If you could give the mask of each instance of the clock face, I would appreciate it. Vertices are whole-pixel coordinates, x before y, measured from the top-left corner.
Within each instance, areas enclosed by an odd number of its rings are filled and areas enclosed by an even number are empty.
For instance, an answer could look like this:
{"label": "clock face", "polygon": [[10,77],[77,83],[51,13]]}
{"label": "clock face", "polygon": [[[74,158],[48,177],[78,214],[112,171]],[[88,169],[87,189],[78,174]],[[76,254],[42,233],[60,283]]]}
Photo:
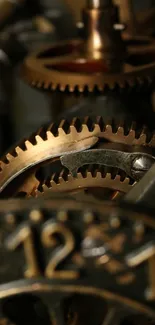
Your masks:
{"label": "clock face", "polygon": [[0,254],[1,258],[0,287],[0,301],[6,299],[23,294],[29,294],[41,299],[49,308],[53,302],[74,294],[91,295],[99,297],[111,304],[122,306],[136,313],[143,313],[155,318],[155,284],[154,280],[155,264],[155,225],[154,218],[143,211],[140,213],[128,207],[122,208],[113,204],[93,205],[91,210],[91,203],[81,206],[76,200],[66,199],[56,201],[40,203],[40,208],[35,209],[35,201],[29,201],[31,207],[34,202],[34,208],[25,206],[22,210],[22,203],[20,210],[16,211],[8,208],[8,212],[0,214]]}

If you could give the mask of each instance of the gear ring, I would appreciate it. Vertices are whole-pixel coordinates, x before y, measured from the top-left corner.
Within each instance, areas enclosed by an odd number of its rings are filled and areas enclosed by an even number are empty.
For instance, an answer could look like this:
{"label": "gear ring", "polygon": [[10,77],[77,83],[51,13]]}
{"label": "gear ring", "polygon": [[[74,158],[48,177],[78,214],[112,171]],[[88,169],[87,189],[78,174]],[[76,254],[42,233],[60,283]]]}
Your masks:
{"label": "gear ring", "polygon": [[123,194],[128,192],[136,184],[133,180],[125,175],[124,172],[116,171],[112,168],[108,168],[101,166],[97,167],[93,166],[90,166],[83,169],[77,173],[77,177],[75,178],[64,169],[62,169],[60,173],[56,173],[49,177],[47,181],[40,182],[36,179],[34,174],[32,175],[33,179],[30,177],[32,191],[30,194],[30,187],[26,188],[25,184],[19,189],[19,193],[24,192],[31,197],[40,197],[40,196],[52,193],[66,193],[75,195],[82,191],[88,190],[88,194],[97,197],[99,196],[93,194],[93,189],[101,189],[98,191],[101,191],[100,196],[102,195],[102,198],[105,198],[106,193],[106,189],[112,191],[107,194],[109,199],[117,199]]}
{"label": "gear ring", "polygon": [[92,92],[96,90],[99,92],[120,88],[132,87],[140,84],[147,80],[148,83],[153,82],[154,78],[155,63],[154,56],[148,53],[147,57],[136,53],[130,53],[130,47],[128,47],[129,51],[126,51],[126,46],[121,37],[120,31],[115,29],[115,24],[117,20],[115,8],[111,1],[105,2],[99,0],[98,6],[94,3],[87,1],[87,5],[83,12],[84,30],[86,37],[84,41],[73,40],[49,47],[43,49],[27,58],[23,66],[22,71],[23,78],[29,82],[30,84],[39,88],[58,90],[62,92]]}
{"label": "gear ring", "polygon": [[83,11],[84,33],[85,39],[80,41],[74,40],[69,41],[46,48],[33,54],[25,60],[22,70],[23,78],[35,87],[54,90],[58,90],[62,92],[79,92],[79,93],[96,91],[101,92],[123,88],[133,87],[136,85],[141,85],[145,80],[149,83],[153,82],[155,67],[154,52],[149,53],[150,41],[146,56],[140,51],[132,53],[134,47],[127,44],[122,40],[120,30],[116,30],[115,23],[119,21],[112,1],[99,1],[97,7],[95,2],[87,1],[87,4]]}
{"label": "gear ring", "polygon": [[[123,72],[119,73],[108,73],[108,69],[102,59],[95,62],[92,60],[86,60],[74,55],[82,42],[76,41],[68,41],[68,42],[50,47],[34,54],[26,59],[25,63],[22,70],[22,77],[31,85],[40,88],[71,92],[92,92],[96,90],[100,92],[108,90],[113,90],[117,88],[135,87],[137,85],[141,85],[145,80],[150,84],[154,79],[154,73],[155,65],[154,54],[148,54],[148,58],[141,53],[137,54],[129,54],[127,62],[123,67]],[[56,54],[65,53],[65,55],[56,57]],[[51,57],[46,58],[47,53],[51,53]],[[138,61],[143,62],[138,66]],[[104,71],[104,73],[100,73],[100,71]]]}

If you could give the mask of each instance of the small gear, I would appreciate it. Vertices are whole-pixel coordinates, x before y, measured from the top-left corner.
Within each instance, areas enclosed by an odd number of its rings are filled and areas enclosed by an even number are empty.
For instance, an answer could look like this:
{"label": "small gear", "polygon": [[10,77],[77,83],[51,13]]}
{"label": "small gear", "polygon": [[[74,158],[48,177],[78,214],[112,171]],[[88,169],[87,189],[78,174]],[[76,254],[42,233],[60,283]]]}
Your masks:
{"label": "small gear", "polygon": [[[33,190],[30,196],[38,197],[44,194],[55,192],[63,192],[68,193],[72,195],[77,194],[82,191],[88,191],[88,194],[97,198],[107,199],[118,199],[122,194],[126,193],[134,186],[135,182],[124,174],[123,172],[119,171],[115,171],[114,169],[101,166],[90,166],[83,169],[77,173],[77,177],[75,178],[64,169],[58,174],[58,173],[53,174],[48,180],[44,182],[39,184],[38,188]],[[38,182],[36,178],[36,186]]]}
{"label": "small gear", "polygon": [[19,144],[19,145],[3,157],[0,162],[0,192],[2,192],[10,183],[28,170],[39,168],[40,165],[46,162],[54,161],[67,152],[76,152],[88,149],[96,144],[101,139],[105,139],[106,141],[120,143],[130,145],[135,145],[147,147],[155,147],[155,133],[149,131],[146,127],[138,128],[135,123],[127,126],[126,123],[117,124],[113,121],[110,123],[105,123],[101,117],[95,117],[91,119],[87,117],[82,119],[75,118],[69,122],[64,120],[59,123],[54,123],[48,127],[41,129],[28,139]]}
{"label": "small gear", "polygon": [[115,29],[116,15],[112,1],[98,1],[98,7],[95,7],[95,2],[91,0],[91,6],[89,0],[83,14],[84,18],[85,33],[86,37],[85,41],[72,40],[45,48],[31,55],[26,59],[22,69],[22,76],[30,85],[40,88],[58,90],[62,92],[70,92],[84,93],[96,91],[99,92],[123,88],[134,87],[142,84],[146,81],[149,85],[154,81],[155,62],[154,55],[144,55],[141,53],[132,52],[132,46],[126,50],[126,45],[121,38],[120,31]]}

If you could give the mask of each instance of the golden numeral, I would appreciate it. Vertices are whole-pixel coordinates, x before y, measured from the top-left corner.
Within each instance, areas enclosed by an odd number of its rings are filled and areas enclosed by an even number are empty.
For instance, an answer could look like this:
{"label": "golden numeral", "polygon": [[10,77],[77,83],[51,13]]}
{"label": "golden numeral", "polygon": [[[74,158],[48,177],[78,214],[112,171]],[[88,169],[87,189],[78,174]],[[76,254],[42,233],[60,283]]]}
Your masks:
{"label": "golden numeral", "polygon": [[77,271],[65,270],[66,271],[57,270],[58,265],[65,260],[65,258],[69,256],[73,251],[75,247],[75,243],[74,238],[71,232],[63,225],[54,223],[50,223],[45,226],[42,233],[42,240],[43,244],[47,247],[50,247],[55,246],[54,235],[59,235],[63,238],[65,243],[61,249],[60,247],[58,252],[53,256],[52,257],[45,270],[45,275],[49,278],[63,278],[65,279],[70,278],[74,279],[78,277],[78,275],[79,275]]}
{"label": "golden numeral", "polygon": [[20,244],[22,244],[24,248],[26,262],[27,264],[27,269],[25,272],[25,276],[29,278],[34,277],[41,275],[38,264],[35,250],[34,243],[33,233],[31,228],[27,225],[22,225],[24,226],[19,227],[16,232],[7,239],[6,244],[7,248],[11,250],[15,250]]}

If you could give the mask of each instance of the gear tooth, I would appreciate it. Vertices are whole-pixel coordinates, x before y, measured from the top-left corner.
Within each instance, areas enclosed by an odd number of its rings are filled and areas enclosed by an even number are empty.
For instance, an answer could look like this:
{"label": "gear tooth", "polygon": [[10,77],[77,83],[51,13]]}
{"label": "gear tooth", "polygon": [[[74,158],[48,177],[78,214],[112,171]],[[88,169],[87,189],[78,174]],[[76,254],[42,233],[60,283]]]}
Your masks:
{"label": "gear tooth", "polygon": [[145,145],[146,143],[146,138],[147,138],[146,134],[141,134],[138,142],[139,145]]}
{"label": "gear tooth", "polygon": [[127,176],[122,182],[123,183],[129,185],[130,184],[130,180]]}
{"label": "gear tooth", "polygon": [[60,176],[59,179],[59,184],[61,184],[65,182],[62,176]]}
{"label": "gear tooth", "polygon": [[103,177],[102,176],[102,175],[100,171],[97,171],[96,176],[98,179]]}
{"label": "gear tooth", "polygon": [[143,126],[141,133],[142,136],[143,134],[146,135],[148,134],[148,130],[147,126]]}
{"label": "gear tooth", "polygon": [[102,132],[100,126],[100,125],[95,123],[94,126],[94,131],[93,129],[94,133],[99,134]]}
{"label": "gear tooth", "polygon": [[69,132],[73,137],[74,140],[77,134],[77,130],[76,130],[75,126],[71,125],[69,128],[70,132]]}
{"label": "gear tooth", "polygon": [[47,89],[49,88],[49,84],[50,83],[46,82],[44,84],[44,89],[48,90]]}
{"label": "gear tooth", "polygon": [[49,190],[49,187],[45,184],[43,184],[42,187],[42,192],[45,193]]}
{"label": "gear tooth", "polygon": [[127,134],[127,139],[129,139],[129,141],[132,145],[135,140],[136,133],[135,130],[131,129],[130,128],[128,135]]}
{"label": "gear tooth", "polygon": [[89,132],[90,134],[90,132],[87,125],[86,124],[82,124],[82,132]]}
{"label": "gear tooth", "polygon": [[6,156],[7,161],[11,162],[13,158],[14,160],[14,157],[9,153],[7,153]]}
{"label": "gear tooth", "polygon": [[82,173],[78,172],[77,175],[78,180],[79,179],[83,179],[83,177]]}
{"label": "gear tooth", "polygon": [[113,179],[112,178],[112,174],[108,172],[108,174],[107,172],[105,178],[109,180]]}
{"label": "gear tooth", "polygon": [[[69,91],[70,93],[74,93],[75,91],[75,87],[73,86],[67,86],[69,87]],[[79,91],[79,88],[77,87],[78,90],[76,91]]]}
{"label": "gear tooth", "polygon": [[61,136],[63,137],[64,136],[66,135],[65,131],[61,128],[58,128],[58,136],[62,137]]}
{"label": "gear tooth", "polygon": [[28,140],[25,141],[25,146],[27,150],[31,149],[33,146],[33,144]]}
{"label": "gear tooth", "polygon": [[53,141],[54,137],[55,136],[51,133],[53,132],[48,131],[46,132],[47,138],[47,140],[51,140],[52,139]]}
{"label": "gear tooth", "polygon": [[124,136],[124,128],[121,126],[119,126],[116,133],[117,133],[118,136]]}
{"label": "gear tooth", "polygon": [[106,123],[105,130],[106,131],[112,133],[113,133],[112,128],[112,126],[109,122],[107,125]]}
{"label": "gear tooth", "polygon": [[61,92],[64,92],[65,90],[65,86],[63,85],[59,85],[58,87]]}
{"label": "gear tooth", "polygon": [[[68,174],[68,182],[72,181],[73,180],[73,176],[70,174]],[[78,176],[78,175],[77,174],[77,176]]]}
{"label": "gear tooth", "polygon": [[51,82],[50,87],[54,92],[56,90],[57,86],[56,84],[52,83]]}
{"label": "gear tooth", "polygon": [[42,136],[36,135],[35,138],[36,141],[39,145],[39,143],[45,141],[40,137]]}
{"label": "gear tooth", "polygon": [[94,177],[93,172],[89,171],[86,171],[86,177],[89,178]]}
{"label": "gear tooth", "polygon": [[116,181],[117,179],[120,183],[121,179],[121,176],[120,175],[116,175],[115,178]]}
{"label": "gear tooth", "polygon": [[15,151],[17,154],[18,155],[21,153],[23,153],[23,151],[18,145],[15,149]]}
{"label": "gear tooth", "polygon": [[52,179],[51,178],[50,183],[48,186],[46,184],[46,188],[49,189],[51,188],[52,189],[58,186],[58,184],[56,184],[56,182]]}
{"label": "gear tooth", "polygon": [[36,81],[34,80],[32,81],[30,81],[30,82],[32,86],[36,86]]}

